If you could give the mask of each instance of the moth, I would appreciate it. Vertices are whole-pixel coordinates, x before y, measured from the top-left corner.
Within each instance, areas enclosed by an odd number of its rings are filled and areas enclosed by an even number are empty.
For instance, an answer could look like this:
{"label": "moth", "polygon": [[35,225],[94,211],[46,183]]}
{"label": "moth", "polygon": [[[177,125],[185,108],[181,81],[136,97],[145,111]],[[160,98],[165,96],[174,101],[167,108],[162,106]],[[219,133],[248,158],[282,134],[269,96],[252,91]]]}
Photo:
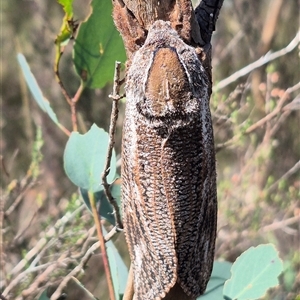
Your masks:
{"label": "moth", "polygon": [[185,44],[176,31],[171,27],[169,22],[158,20],[150,27],[145,43],[132,57],[132,62],[127,72],[126,89],[126,104],[122,146],[122,204],[124,229],[133,268],[135,300],[163,299],[174,285],[178,284],[188,296],[195,298],[204,292],[212,270],[217,220],[217,207],[215,157],[211,116],[209,106],[210,89],[208,76],[200,61],[194,48]]}

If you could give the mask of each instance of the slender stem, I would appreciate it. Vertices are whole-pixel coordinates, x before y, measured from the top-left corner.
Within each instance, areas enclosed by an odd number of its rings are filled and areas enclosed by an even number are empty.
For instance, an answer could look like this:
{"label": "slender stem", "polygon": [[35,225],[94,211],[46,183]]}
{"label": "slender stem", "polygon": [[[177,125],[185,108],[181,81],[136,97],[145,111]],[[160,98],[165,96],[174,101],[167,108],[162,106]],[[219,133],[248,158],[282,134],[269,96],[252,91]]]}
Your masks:
{"label": "slender stem", "polygon": [[122,81],[120,79],[120,73],[121,63],[116,61],[115,68],[113,92],[113,94],[109,96],[113,99],[111,116],[109,132],[109,141],[108,150],[106,158],[104,170],[102,174],[102,182],[106,196],[110,203],[113,207],[116,221],[116,227],[122,229],[123,227],[120,211],[118,205],[116,201],[113,197],[110,190],[110,186],[107,181],[107,177],[110,171],[110,166],[113,149],[115,143],[114,138],[116,129],[116,125],[118,117],[118,102],[123,96],[119,96],[120,90],[120,86]]}
{"label": "slender stem", "polygon": [[3,300],[7,300],[7,298],[5,298],[1,293],[0,295],[0,299]]}
{"label": "slender stem", "polygon": [[110,300],[115,300],[115,297],[113,285],[112,278],[110,270],[108,258],[105,245],[105,240],[103,235],[102,228],[97,209],[94,195],[92,192],[88,192],[90,202],[94,219],[96,226],[98,237],[100,243],[100,247],[102,255],[103,262],[109,290]]}
{"label": "slender stem", "polygon": [[[81,84],[73,98],[70,96],[66,90],[64,85],[60,77],[59,68],[59,63],[64,51],[64,47],[61,47],[61,45],[57,45],[55,62],[54,65],[54,70],[56,79],[58,82],[60,86],[63,95],[70,106],[71,111],[72,129],[74,131],[78,131],[77,119],[76,112],[76,105],[84,89],[84,87],[82,83]],[[65,133],[69,135],[65,129],[61,128]]]}
{"label": "slender stem", "polygon": [[54,66],[54,70],[56,78],[61,88],[63,94],[65,98],[71,107],[72,101],[70,96],[67,92],[62,81],[61,80],[59,72],[59,66],[60,60],[64,52],[64,47],[62,47],[59,45],[57,45],[56,50],[56,54]]}
{"label": "slender stem", "polygon": [[61,124],[59,124],[61,123],[57,124],[60,129],[68,136],[72,135],[71,134],[71,132]]}
{"label": "slender stem", "polygon": [[133,278],[133,271],[132,264],[131,264],[128,276],[128,278],[125,291],[124,293],[123,300],[132,300],[134,295],[134,291]]}

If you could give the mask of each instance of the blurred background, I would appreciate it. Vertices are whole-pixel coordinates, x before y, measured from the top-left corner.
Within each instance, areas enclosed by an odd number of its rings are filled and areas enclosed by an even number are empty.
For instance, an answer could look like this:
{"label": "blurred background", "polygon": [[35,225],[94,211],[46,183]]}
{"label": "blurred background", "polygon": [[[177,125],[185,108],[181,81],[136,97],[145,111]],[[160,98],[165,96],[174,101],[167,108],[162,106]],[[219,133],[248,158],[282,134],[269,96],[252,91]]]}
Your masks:
{"label": "blurred background", "polygon": [[[300,89],[299,36],[291,52],[287,47],[299,30],[299,12],[300,4],[298,0],[225,0],[213,38],[213,53],[212,57],[214,90],[211,100],[217,155],[219,214],[216,258],[233,262],[247,248],[263,243],[272,243],[276,245],[285,268],[280,287],[269,292],[265,299],[299,299],[300,295],[300,139]],[[25,267],[20,265],[23,258],[29,259],[32,249],[42,255],[41,264],[58,261],[64,253],[68,253],[69,261],[62,266],[55,266],[54,270],[43,269],[21,276],[11,290],[12,299],[32,299],[49,284],[59,282],[77,263],[85,240],[95,241],[96,236],[91,215],[86,209],[78,209],[82,203],[75,187],[64,174],[62,157],[67,138],[37,106],[28,90],[15,57],[19,51],[24,54],[45,96],[49,100],[61,123],[71,130],[70,108],[63,96],[54,76],[53,68],[55,52],[54,41],[60,28],[63,15],[62,7],[55,0],[10,0],[2,3],[1,14],[1,143],[1,225],[2,229],[1,286],[6,288]],[[112,85],[107,85],[103,90],[84,90],[78,105],[79,128],[82,133],[94,123],[108,131],[111,102],[107,95],[112,92]],[[92,293],[100,299],[105,299],[106,288],[105,281],[99,277],[103,272],[100,254],[96,253],[90,260],[89,267],[81,280]],[[66,48],[60,67],[62,79],[69,93],[74,96],[80,82],[72,64],[72,43]],[[89,1],[75,0],[75,20],[83,21],[89,13]],[[283,49],[281,56],[258,68],[253,68],[251,64],[270,51],[275,52]],[[124,105],[121,102],[116,141],[116,151],[119,155]],[[63,216],[71,217],[58,238],[51,230]],[[122,233],[114,239],[127,264],[129,261]],[[46,248],[36,247],[46,235]],[[231,83],[222,81],[235,73],[235,77]],[[246,74],[242,76],[240,70],[248,66]]]}

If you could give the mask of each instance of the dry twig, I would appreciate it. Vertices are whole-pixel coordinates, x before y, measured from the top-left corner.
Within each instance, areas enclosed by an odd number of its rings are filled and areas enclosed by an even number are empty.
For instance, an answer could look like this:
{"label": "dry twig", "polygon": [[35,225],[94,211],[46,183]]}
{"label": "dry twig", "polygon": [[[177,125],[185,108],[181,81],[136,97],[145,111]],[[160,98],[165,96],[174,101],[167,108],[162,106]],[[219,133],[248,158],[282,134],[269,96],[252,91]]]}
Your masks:
{"label": "dry twig", "polygon": [[100,244],[99,240],[98,242],[94,243],[87,251],[83,257],[78,265],[66,276],[64,278],[54,293],[52,294],[51,299],[52,300],[56,300],[60,296],[62,292],[64,287],[66,286],[68,282],[71,278],[76,276],[84,267],[92,255],[94,251],[98,249],[100,245]]}
{"label": "dry twig", "polygon": [[109,141],[108,150],[106,158],[104,170],[102,174],[102,182],[106,196],[112,206],[113,206],[117,229],[121,229],[123,228],[120,211],[118,205],[116,201],[113,197],[110,190],[110,185],[107,181],[107,177],[110,171],[110,165],[113,149],[115,142],[114,138],[116,129],[116,125],[118,116],[118,101],[125,96],[120,96],[120,89],[122,82],[120,79],[120,75],[121,63],[116,61],[115,68],[113,92],[113,94],[109,96],[113,99],[111,116],[109,132]]}
{"label": "dry twig", "polygon": [[243,68],[221,81],[213,87],[213,91],[216,92],[224,88],[238,79],[248,74],[254,70],[290,52],[295,49],[298,44],[299,44],[300,36],[300,31],[299,31],[291,42],[284,48],[278,51],[274,52],[269,52],[265,55],[260,58],[256,61]]}

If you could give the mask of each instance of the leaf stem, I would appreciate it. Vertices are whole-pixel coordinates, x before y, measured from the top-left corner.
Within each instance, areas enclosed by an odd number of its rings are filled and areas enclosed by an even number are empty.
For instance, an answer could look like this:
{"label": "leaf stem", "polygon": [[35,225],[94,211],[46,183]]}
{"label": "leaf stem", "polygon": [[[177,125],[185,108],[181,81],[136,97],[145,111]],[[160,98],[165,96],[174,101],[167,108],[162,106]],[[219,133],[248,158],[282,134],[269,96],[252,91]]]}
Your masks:
{"label": "leaf stem", "polygon": [[[66,90],[64,85],[61,79],[59,71],[59,66],[60,60],[64,52],[64,47],[63,47],[59,44],[56,49],[56,54],[54,66],[54,70],[56,79],[60,86],[62,93],[64,96],[69,105],[71,110],[72,130],[77,132],[78,130],[76,111],[76,105],[84,89],[84,85],[81,83],[74,97],[72,98],[68,93]],[[63,130],[66,134],[70,135],[64,130]]]}
{"label": "leaf stem", "polygon": [[123,228],[121,217],[120,210],[116,201],[113,197],[110,190],[110,186],[107,181],[107,177],[110,171],[110,165],[112,153],[115,142],[114,138],[116,129],[116,125],[118,117],[118,101],[124,97],[119,95],[120,93],[120,87],[123,81],[120,78],[120,73],[121,63],[116,61],[115,66],[114,83],[113,90],[113,94],[109,97],[113,99],[112,105],[112,109],[110,122],[109,135],[109,141],[108,150],[106,158],[104,170],[102,174],[102,182],[106,196],[110,203],[114,209],[114,213],[116,221],[116,226],[119,230]]}
{"label": "leaf stem", "polygon": [[109,292],[110,300],[115,300],[115,297],[113,285],[112,278],[110,270],[108,258],[105,245],[105,240],[103,235],[102,228],[101,224],[96,205],[95,200],[94,193],[90,192],[88,192],[90,203],[92,210],[93,215],[96,226],[98,238],[100,243],[100,247],[102,255],[103,263],[107,280],[108,288]]}

